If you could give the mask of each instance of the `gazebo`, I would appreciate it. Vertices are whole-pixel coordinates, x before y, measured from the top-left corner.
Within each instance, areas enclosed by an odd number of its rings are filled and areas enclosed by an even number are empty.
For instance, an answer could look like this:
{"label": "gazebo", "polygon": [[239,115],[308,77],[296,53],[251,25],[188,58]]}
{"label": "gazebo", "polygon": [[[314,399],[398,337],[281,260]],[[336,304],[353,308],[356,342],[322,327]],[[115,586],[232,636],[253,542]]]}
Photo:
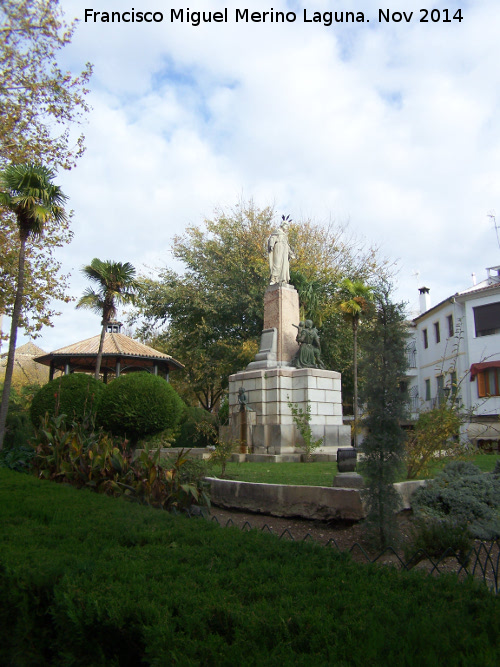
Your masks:
{"label": "gazebo", "polygon": [[[185,368],[182,364],[169,355],[158,351],[131,338],[120,332],[121,324],[113,322],[109,324],[105,336],[101,366],[101,371],[104,383],[108,381],[108,375],[113,374],[116,378],[125,373],[144,370],[156,375],[162,375],[168,381],[170,369],[180,369]],[[49,379],[52,380],[57,369],[66,375],[75,372],[95,372],[100,339],[100,334],[93,337],[46,354],[36,357],[35,361],[50,367]]]}

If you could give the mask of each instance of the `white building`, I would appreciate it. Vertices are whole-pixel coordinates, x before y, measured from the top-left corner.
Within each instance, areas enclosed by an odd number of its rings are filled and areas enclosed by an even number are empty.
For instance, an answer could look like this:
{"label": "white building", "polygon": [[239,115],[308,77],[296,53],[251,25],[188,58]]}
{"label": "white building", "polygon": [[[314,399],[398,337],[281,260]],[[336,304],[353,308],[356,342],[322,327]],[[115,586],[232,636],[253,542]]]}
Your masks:
{"label": "white building", "polygon": [[500,266],[488,268],[485,280],[448,298],[435,306],[431,307],[429,289],[425,287],[420,288],[420,314],[413,321],[414,336],[408,348],[409,360],[414,362],[408,373],[408,387],[412,403],[412,417],[416,417],[419,411],[430,409],[440,402],[455,395],[461,406],[472,415],[467,426],[467,436],[480,447],[498,450],[500,438]]}

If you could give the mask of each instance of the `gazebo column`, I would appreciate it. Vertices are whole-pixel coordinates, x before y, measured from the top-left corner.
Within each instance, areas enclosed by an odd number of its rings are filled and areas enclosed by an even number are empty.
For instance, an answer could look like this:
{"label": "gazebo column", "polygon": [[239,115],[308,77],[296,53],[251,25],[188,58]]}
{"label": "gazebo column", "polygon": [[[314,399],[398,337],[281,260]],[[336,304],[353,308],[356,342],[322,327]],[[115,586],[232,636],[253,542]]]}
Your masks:
{"label": "gazebo column", "polygon": [[54,377],[54,361],[53,358],[50,362],[49,379],[49,381],[52,381]]}
{"label": "gazebo column", "polygon": [[165,379],[168,383],[169,381],[169,367],[167,366],[164,376]]}
{"label": "gazebo column", "polygon": [[153,367],[153,373],[156,377],[158,374],[158,365],[155,363]]}
{"label": "gazebo column", "polygon": [[108,370],[106,367],[103,372],[103,380],[104,384],[107,384],[108,376]]}
{"label": "gazebo column", "polygon": [[68,361],[66,361],[64,365],[64,373],[65,375],[69,375],[70,373],[70,365]]}
{"label": "gazebo column", "polygon": [[120,359],[118,359],[116,360],[116,364],[115,373],[116,377],[119,377],[120,375],[121,367],[121,363]]}

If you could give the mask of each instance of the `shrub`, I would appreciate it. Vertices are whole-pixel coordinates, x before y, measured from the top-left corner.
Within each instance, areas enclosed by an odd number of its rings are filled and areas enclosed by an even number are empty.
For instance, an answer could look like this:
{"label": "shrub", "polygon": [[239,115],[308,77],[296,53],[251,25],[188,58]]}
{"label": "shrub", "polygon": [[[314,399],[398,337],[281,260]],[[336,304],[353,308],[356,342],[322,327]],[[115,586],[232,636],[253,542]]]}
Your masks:
{"label": "shrub", "polygon": [[91,376],[80,372],[56,378],[45,385],[37,392],[33,398],[30,411],[31,420],[36,429],[40,424],[40,420],[47,412],[50,416],[64,413],[70,421],[81,421],[97,410],[106,385],[96,380]]}
{"label": "shrub", "polygon": [[434,558],[442,556],[448,552],[452,555],[456,554],[460,563],[466,566],[472,545],[472,540],[465,523],[449,518],[444,519],[429,515],[421,515],[416,521],[412,537],[409,543],[405,545],[405,557],[408,561],[412,557],[411,564],[415,565],[428,556]]}
{"label": "shrub", "polygon": [[311,415],[311,406],[307,402],[305,411],[297,404],[288,401],[287,404],[292,414],[293,421],[296,427],[303,439],[304,458],[303,459],[304,462],[311,462],[313,459],[313,452],[323,445],[323,438],[313,439],[311,425],[310,427]]}
{"label": "shrub", "polygon": [[20,472],[28,470],[35,453],[32,447],[27,444],[19,444],[5,445],[5,440],[3,450],[0,450],[0,467],[10,468],[11,469]]}
{"label": "shrub", "polygon": [[180,431],[173,446],[187,448],[199,447],[204,448],[210,446],[215,446],[214,432],[200,426],[203,424],[216,425],[216,416],[199,407],[186,407],[184,412],[180,421]]}
{"label": "shrub", "polygon": [[414,430],[409,433],[405,444],[406,454],[407,478],[413,479],[419,476],[428,475],[430,467],[441,457],[460,459],[468,454],[468,444],[460,441],[459,432],[462,419],[456,404],[444,403],[426,412],[421,412],[415,424]]}
{"label": "shrub", "polygon": [[50,417],[46,415],[36,435],[35,444],[36,455],[33,461],[33,468],[38,477],[81,488],[86,487],[105,495],[119,496],[164,509],[187,509],[194,503],[210,505],[206,491],[207,485],[203,480],[200,470],[189,466],[190,462],[182,452],[174,459],[164,464],[160,464],[160,448],[153,454],[146,447],[136,459],[124,443],[115,443],[112,438],[101,430],[96,430],[91,422],[68,424],[64,415]]}
{"label": "shrub", "polygon": [[219,410],[217,414],[217,418],[220,426],[224,426],[229,424],[229,401],[226,395],[221,402]]}
{"label": "shrub", "polygon": [[500,476],[494,473],[482,473],[478,467],[468,462],[456,461],[450,463],[432,480],[425,486],[416,491],[412,498],[412,506],[417,515],[432,517],[441,521],[448,521],[468,528],[469,533],[476,538],[485,540],[496,539],[500,537]]}
{"label": "shrub", "polygon": [[146,372],[138,372],[120,376],[107,385],[100,402],[98,420],[100,425],[114,434],[124,436],[130,439],[134,447],[139,438],[176,427],[182,414],[184,404],[172,386],[164,379]]}
{"label": "shrub", "polygon": [[[30,418],[30,407],[34,394],[40,389],[40,385],[33,384],[17,387],[11,387],[9,398],[8,411],[6,423],[6,430],[3,445],[3,449],[15,449],[19,451],[27,445],[29,438],[33,436],[34,430]],[[3,388],[0,383],[0,390]]]}
{"label": "shrub", "polygon": [[58,485],[0,469],[0,524],[2,528],[2,554],[0,571],[0,665],[107,665],[242,665],[405,665],[499,665],[500,604],[485,586],[448,577],[430,578],[421,573],[358,564],[348,557],[308,542],[290,542],[256,530],[223,529],[213,523],[181,517]]}

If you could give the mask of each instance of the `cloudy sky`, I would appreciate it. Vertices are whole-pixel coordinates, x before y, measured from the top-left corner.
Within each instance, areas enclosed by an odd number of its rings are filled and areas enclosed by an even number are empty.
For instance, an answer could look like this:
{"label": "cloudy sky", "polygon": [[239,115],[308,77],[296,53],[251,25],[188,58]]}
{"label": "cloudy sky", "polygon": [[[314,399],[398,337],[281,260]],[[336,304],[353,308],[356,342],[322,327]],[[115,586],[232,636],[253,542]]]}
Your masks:
{"label": "cloudy sky", "polygon": [[[170,245],[173,235],[211,215],[215,206],[234,206],[240,198],[253,198],[260,207],[274,202],[278,212],[314,219],[318,223],[349,221],[351,231],[380,247],[382,253],[398,263],[398,297],[416,308],[419,285],[430,286],[433,303],[471,285],[473,271],[482,280],[486,267],[500,264],[500,251],[491,214],[496,212],[500,223],[500,76],[499,59],[500,5],[494,0],[380,3],[396,20],[404,12],[409,20],[379,22],[379,4],[362,0],[259,1],[201,0],[185,6],[150,0],[61,0],[67,19],[81,19],[72,43],[60,56],[63,67],[79,72],[87,60],[94,64],[90,101],[93,108],[85,128],[87,151],[76,169],[58,177],[74,208],[74,242],[60,254],[64,269],[72,272],[72,293],[79,297],[87,284],[78,269],[94,257],[132,262],[138,269],[172,264]],[[99,317],[69,306],[38,342],[47,351],[99,333]],[[85,22],[85,9],[96,11],[162,12],[163,22]],[[201,24],[171,19],[171,10],[216,12],[228,9],[228,22]],[[236,22],[236,9],[256,12],[285,11],[294,22]],[[327,24],[330,10],[355,11],[365,22]],[[422,22],[426,5],[438,21]],[[453,19],[460,8],[462,20]]]}

